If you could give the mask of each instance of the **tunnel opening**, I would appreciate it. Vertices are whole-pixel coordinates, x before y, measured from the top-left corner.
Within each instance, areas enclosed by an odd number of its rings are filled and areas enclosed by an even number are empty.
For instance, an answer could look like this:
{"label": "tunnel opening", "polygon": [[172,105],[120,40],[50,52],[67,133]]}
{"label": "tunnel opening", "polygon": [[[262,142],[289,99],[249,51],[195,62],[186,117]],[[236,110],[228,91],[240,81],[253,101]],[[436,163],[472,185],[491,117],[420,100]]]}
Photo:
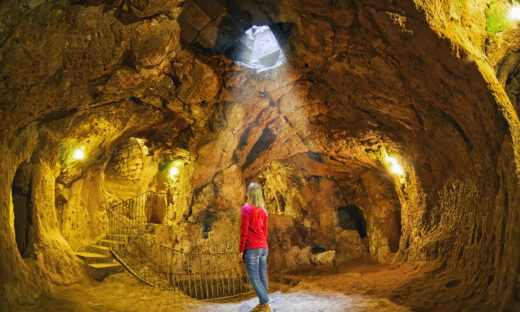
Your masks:
{"label": "tunnel opening", "polygon": [[14,226],[16,242],[19,252],[22,258],[27,258],[31,256],[33,252],[33,239],[31,230],[32,222],[31,216],[32,212],[32,205],[31,194],[32,190],[31,171],[31,166],[27,164],[25,165],[21,165],[17,170],[15,174],[12,186],[12,199],[14,219]]}
{"label": "tunnel opening", "polygon": [[179,191],[179,187],[187,162],[188,154],[184,148],[172,148],[152,137],[128,137],[116,145],[105,167],[104,189],[106,193],[109,207],[117,207],[121,213],[135,221],[140,220],[152,225],[171,226],[175,215],[175,208]]}
{"label": "tunnel opening", "polygon": [[357,206],[351,205],[346,206],[342,206],[337,208],[338,216],[338,222],[340,227],[345,230],[357,230],[361,238],[367,237],[367,228],[365,219],[361,210]]}
{"label": "tunnel opening", "polygon": [[277,68],[286,62],[286,58],[284,53],[270,26],[266,25],[258,26],[254,25],[246,31],[240,39],[236,41],[234,45],[225,52],[227,56],[238,64],[254,70],[259,73]]}
{"label": "tunnel opening", "polygon": [[276,69],[286,63],[287,59],[284,50],[292,31],[294,24],[289,22],[280,20],[278,16],[278,5],[271,3],[260,3],[248,0],[233,4],[218,1],[194,0],[186,2],[185,7],[179,17],[181,27],[180,40],[184,46],[200,53],[211,55],[223,55],[237,64],[248,68],[253,72],[267,76],[276,75]]}
{"label": "tunnel opening", "polygon": [[278,213],[283,214],[285,213],[285,206],[286,206],[284,197],[282,196],[280,192],[277,191],[276,194],[277,205],[277,209]]}
{"label": "tunnel opening", "polygon": [[390,220],[389,224],[389,228],[387,232],[388,234],[388,243],[390,251],[393,253],[397,252],[399,249],[401,234],[401,211],[399,210],[394,210],[391,215],[389,219]]}
{"label": "tunnel opening", "polygon": [[216,220],[217,217],[215,213],[211,211],[208,211],[205,216],[203,222],[203,238],[206,239],[208,238],[212,229],[213,224]]}

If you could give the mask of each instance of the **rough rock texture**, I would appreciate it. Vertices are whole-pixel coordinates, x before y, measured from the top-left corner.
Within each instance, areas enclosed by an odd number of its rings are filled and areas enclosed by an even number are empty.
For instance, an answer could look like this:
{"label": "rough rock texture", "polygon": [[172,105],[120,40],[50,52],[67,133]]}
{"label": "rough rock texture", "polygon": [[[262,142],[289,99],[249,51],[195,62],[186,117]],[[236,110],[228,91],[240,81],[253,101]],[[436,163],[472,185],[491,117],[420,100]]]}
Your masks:
{"label": "rough rock texture", "polygon": [[342,230],[337,236],[337,244],[336,253],[335,257],[337,262],[342,262],[365,257],[367,253],[368,248],[368,242],[365,238],[361,238],[359,232],[355,230]]}
{"label": "rough rock texture", "polygon": [[[117,146],[112,155],[105,169],[105,175],[113,175],[128,179],[133,182],[136,182],[140,180],[143,169],[143,159],[145,155],[142,144],[137,138],[130,138]],[[109,180],[112,180],[112,177],[105,177]]]}
{"label": "rough rock texture", "polygon": [[[339,1],[291,0],[258,2],[168,1],[78,1],[73,4],[63,1],[5,1],[0,2],[0,115],[5,124],[0,140],[0,246],[4,248],[0,263],[0,307],[32,301],[43,291],[78,280],[85,274],[72,251],[106,234],[106,205],[150,189],[166,189],[176,193],[174,227],[167,241],[184,250],[196,249],[203,242],[236,241],[245,187],[250,181],[259,181],[264,187],[270,219],[271,268],[288,269],[310,264],[345,260],[369,252],[381,262],[428,262],[437,268],[427,302],[438,302],[439,310],[455,310],[459,303],[442,300],[445,292],[456,294],[469,310],[502,310],[516,306],[514,293],[518,287],[519,231],[519,124],[517,115],[493,69],[508,53],[498,53],[486,61],[483,47],[486,43],[484,1],[461,1],[462,9],[442,1]],[[284,40],[289,64],[262,75],[232,64],[235,41],[252,25],[267,22],[278,36],[290,33]],[[338,207],[358,206],[366,221],[366,240],[339,227]],[[117,159],[118,152],[131,137],[146,140],[154,155]],[[27,197],[30,190],[30,221],[17,223],[20,206],[16,193]],[[161,163],[182,162],[179,176],[170,184]],[[30,166],[29,188],[21,186],[15,172]],[[401,163],[404,175],[389,172],[388,154]],[[447,289],[442,277],[453,273],[465,277]],[[72,150],[84,146],[87,157],[82,161],[72,160]],[[412,292],[413,284],[402,291]],[[289,33],[281,25],[291,25]]]}

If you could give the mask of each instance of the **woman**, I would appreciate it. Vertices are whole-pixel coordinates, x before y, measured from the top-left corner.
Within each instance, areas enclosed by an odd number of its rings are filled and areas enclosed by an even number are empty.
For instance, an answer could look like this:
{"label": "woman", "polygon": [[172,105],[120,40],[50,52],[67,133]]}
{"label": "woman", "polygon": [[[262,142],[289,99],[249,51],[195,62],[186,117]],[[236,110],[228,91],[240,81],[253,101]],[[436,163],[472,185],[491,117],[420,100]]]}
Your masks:
{"label": "woman", "polygon": [[261,187],[255,183],[250,183],[247,189],[247,203],[242,207],[241,216],[241,223],[240,244],[239,248],[240,254],[240,261],[245,263],[247,273],[250,281],[259,299],[259,304],[251,312],[260,312],[271,311],[269,304],[267,270],[267,262],[268,250],[267,239],[268,225],[267,221],[268,215],[265,209],[262,191]]}

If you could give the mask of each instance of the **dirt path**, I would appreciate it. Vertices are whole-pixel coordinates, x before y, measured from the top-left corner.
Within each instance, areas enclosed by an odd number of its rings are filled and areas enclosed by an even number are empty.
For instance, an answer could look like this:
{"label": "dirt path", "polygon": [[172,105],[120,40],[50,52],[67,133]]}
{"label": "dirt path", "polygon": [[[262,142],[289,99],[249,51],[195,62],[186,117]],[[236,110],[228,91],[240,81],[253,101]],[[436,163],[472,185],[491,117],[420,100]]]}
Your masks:
{"label": "dirt path", "polygon": [[[378,264],[362,261],[349,263],[336,268],[310,268],[306,270],[283,275],[271,275],[271,289],[275,292],[271,294],[272,307],[279,312],[291,311],[314,312],[323,311],[331,312],[354,311],[411,311],[408,307],[389,300],[399,287],[411,280],[420,277],[423,273],[408,266],[385,266]],[[119,312],[140,311],[166,311],[247,312],[259,302],[253,294],[247,294],[238,298],[209,302],[202,302],[144,285],[127,273],[121,273],[110,276],[101,283],[88,280],[78,284],[59,287],[51,294],[41,296],[34,305],[21,308],[18,310],[31,312],[66,311],[84,312],[107,311]]]}

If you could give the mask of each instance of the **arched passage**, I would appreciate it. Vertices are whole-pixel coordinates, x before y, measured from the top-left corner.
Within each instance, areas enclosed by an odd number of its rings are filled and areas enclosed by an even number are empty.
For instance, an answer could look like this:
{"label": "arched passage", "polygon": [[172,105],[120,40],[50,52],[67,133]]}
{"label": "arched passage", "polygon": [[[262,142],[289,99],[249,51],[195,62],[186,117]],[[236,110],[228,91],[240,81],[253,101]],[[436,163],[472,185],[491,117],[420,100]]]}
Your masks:
{"label": "arched passage", "polygon": [[32,207],[31,196],[31,191],[32,187],[31,182],[31,165],[22,165],[16,171],[12,186],[12,198],[14,218],[14,224],[17,247],[22,258],[27,258],[33,253],[31,227],[32,223],[31,218]]}
{"label": "arched passage", "polygon": [[373,255],[381,262],[389,261],[399,249],[401,234],[401,203],[396,193],[395,186],[388,174],[385,170],[369,170],[360,175],[360,182],[365,193],[359,200],[359,206],[363,208],[364,215],[367,223],[367,234],[370,252]]}
{"label": "arched passage", "polygon": [[362,212],[357,206],[351,205],[346,206],[342,206],[338,208],[338,222],[340,227],[345,230],[357,230],[361,238],[362,237],[366,237],[366,222]]}

